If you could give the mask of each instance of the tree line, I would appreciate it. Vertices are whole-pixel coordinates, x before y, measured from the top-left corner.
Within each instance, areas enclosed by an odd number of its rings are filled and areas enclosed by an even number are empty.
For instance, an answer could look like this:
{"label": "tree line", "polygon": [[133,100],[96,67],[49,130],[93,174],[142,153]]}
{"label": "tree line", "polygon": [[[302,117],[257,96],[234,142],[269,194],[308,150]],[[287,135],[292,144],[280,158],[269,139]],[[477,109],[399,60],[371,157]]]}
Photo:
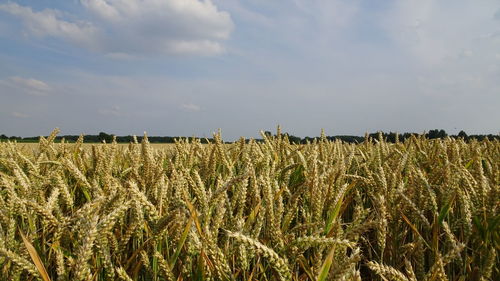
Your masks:
{"label": "tree line", "polygon": [[[325,136],[328,140],[341,140],[348,143],[360,143],[365,141],[365,138],[376,139],[382,138],[386,141],[393,143],[397,141],[404,141],[414,136],[420,136],[423,134],[411,133],[404,133],[400,134],[395,132],[374,132],[363,136],[347,135]],[[433,129],[423,135],[428,139],[442,139],[448,137],[457,138],[461,138],[466,141],[475,140],[482,140],[486,139],[493,140],[500,140],[500,134],[495,135],[491,134],[485,135],[468,135],[462,130],[456,135],[448,135],[444,129]],[[96,135],[84,135],[84,143],[110,143],[114,140],[119,143],[129,143],[134,142],[134,137],[140,143],[144,137],[140,136],[135,137],[131,135],[123,136],[117,136],[103,132]],[[177,140],[186,137],[174,136],[148,136],[149,143],[173,143]],[[34,142],[38,142],[40,137],[27,137],[7,136],[1,133],[0,141]],[[307,136],[303,138],[287,133],[282,134],[287,136],[291,143],[300,144],[304,144],[312,142],[321,137],[311,137]],[[76,142],[80,136],[78,135],[65,135],[56,137],[55,142],[60,142],[64,139],[67,142]],[[212,138],[201,138],[202,143],[214,142]],[[263,133],[268,136],[275,136],[268,130]],[[263,139],[255,139],[258,141],[263,141]]]}
{"label": "tree line", "polygon": [[[456,135],[448,135],[444,129],[434,129],[424,134],[410,133],[403,133],[391,132],[387,133],[381,131],[373,133],[365,134],[365,136],[344,135],[330,136],[325,136],[325,138],[332,141],[339,140],[349,143],[359,143],[364,142],[366,138],[377,140],[381,138],[388,142],[394,143],[398,141],[403,142],[413,136],[416,137],[423,136],[428,139],[443,139],[447,137],[464,139],[465,141],[476,140],[480,141],[485,139],[494,140],[500,140],[500,135],[486,134],[488,135],[482,134],[468,135],[462,130]],[[316,139],[317,141],[321,137],[307,137],[302,138],[285,133],[292,144],[293,143],[300,144],[311,143]],[[265,134],[271,136],[272,132],[266,131]]]}
{"label": "tree line", "polygon": [[[130,143],[136,141],[141,142],[144,136],[138,136],[136,137],[131,135],[123,136],[117,136],[113,134],[109,134],[101,131],[98,135],[84,135],[83,142],[86,143],[111,143],[114,139],[118,143]],[[148,141],[151,143],[175,143],[175,139],[179,139],[182,137],[166,136],[148,136]],[[9,137],[4,134],[0,135],[0,140],[6,141],[6,140],[22,142],[38,142],[40,137],[23,137],[11,136]],[[65,142],[75,142],[79,139],[80,135],[62,135],[56,137],[54,141],[56,142],[60,142],[64,139]],[[207,139],[201,139],[201,143],[206,143],[214,140],[211,138]]]}

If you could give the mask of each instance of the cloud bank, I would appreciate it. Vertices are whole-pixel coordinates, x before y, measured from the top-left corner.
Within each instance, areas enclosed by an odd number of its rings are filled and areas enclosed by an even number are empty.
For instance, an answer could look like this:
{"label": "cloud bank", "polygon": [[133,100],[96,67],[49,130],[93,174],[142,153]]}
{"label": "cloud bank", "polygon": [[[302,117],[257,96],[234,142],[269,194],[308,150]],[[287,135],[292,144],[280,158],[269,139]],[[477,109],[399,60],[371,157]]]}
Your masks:
{"label": "cloud bank", "polygon": [[16,3],[0,4],[0,10],[8,13],[20,19],[28,33],[38,37],[49,37],[61,39],[75,46],[117,57],[128,55],[198,55],[207,56],[221,54],[224,50],[223,41],[229,38],[234,26],[229,13],[220,10],[209,0],[202,1],[196,0],[147,0],[139,1],[117,0],[81,0],[81,5],[85,8],[87,17],[85,20],[76,20],[72,17],[56,9],[45,9],[41,11],[35,11],[30,7],[20,5]]}
{"label": "cloud bank", "polygon": [[5,93],[10,92],[18,92],[22,94],[27,94],[37,96],[44,96],[50,93],[51,88],[46,82],[39,80],[31,78],[27,78],[15,76],[6,79],[0,80],[0,90]]}

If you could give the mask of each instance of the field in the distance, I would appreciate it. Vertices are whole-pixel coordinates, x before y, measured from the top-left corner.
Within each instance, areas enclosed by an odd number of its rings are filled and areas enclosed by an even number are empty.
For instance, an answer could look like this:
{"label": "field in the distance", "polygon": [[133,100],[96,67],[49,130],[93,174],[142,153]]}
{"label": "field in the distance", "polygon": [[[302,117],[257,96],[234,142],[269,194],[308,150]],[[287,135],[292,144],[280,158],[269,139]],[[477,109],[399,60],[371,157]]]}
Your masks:
{"label": "field in the distance", "polygon": [[[22,143],[18,143],[18,147],[24,150],[28,150],[30,151],[37,150],[39,147],[39,143],[26,143],[20,142]],[[154,149],[168,149],[172,148],[175,144],[167,143],[151,143],[150,146]],[[96,143],[83,143],[82,142],[81,147],[85,149],[91,148],[93,146],[99,146],[104,145],[106,144]],[[128,147],[129,144],[122,143],[118,143],[117,146],[122,147]],[[68,143],[64,145],[71,146],[75,144],[69,143]],[[58,143],[53,144],[56,146],[61,145]]]}
{"label": "field in the distance", "polygon": [[39,144],[0,143],[0,280],[361,280],[498,280],[500,237],[499,193],[500,189],[500,144],[498,140],[465,142],[460,139],[431,140],[415,137],[393,144],[380,139],[354,145],[325,139],[305,145],[291,145],[285,136],[263,136],[265,143],[252,142],[223,145],[219,135],[213,144],[203,145],[198,141],[153,146],[145,140],[140,144],[122,145],[53,144],[53,133],[48,139],[42,138]]}

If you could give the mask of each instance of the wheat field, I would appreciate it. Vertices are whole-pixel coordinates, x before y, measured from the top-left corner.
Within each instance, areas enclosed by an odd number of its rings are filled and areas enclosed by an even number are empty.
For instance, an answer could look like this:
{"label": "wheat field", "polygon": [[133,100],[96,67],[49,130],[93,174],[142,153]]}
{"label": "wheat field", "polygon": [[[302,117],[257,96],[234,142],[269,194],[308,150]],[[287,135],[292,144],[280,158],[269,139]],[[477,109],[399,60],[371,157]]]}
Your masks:
{"label": "wheat field", "polygon": [[199,140],[180,139],[176,144],[160,149],[153,148],[145,138],[141,143],[82,146],[82,138],[76,144],[54,143],[57,129],[47,138],[41,138],[36,149],[26,149],[15,143],[0,143],[0,280],[308,280],[499,280],[500,205],[500,141],[465,142],[460,139],[428,140],[423,137],[414,137],[404,142],[389,143],[380,138],[353,145],[324,138],[305,145],[293,145],[278,131],[275,137],[263,134],[264,142],[241,140],[231,145],[223,145],[220,133],[214,136],[214,143],[202,145]]}

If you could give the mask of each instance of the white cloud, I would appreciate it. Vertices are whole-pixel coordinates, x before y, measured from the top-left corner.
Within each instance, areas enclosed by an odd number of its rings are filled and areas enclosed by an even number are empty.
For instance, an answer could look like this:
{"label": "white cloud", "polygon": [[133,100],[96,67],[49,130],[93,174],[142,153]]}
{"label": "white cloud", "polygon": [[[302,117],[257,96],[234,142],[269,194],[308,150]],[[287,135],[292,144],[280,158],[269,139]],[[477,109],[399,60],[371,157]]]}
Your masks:
{"label": "white cloud", "polygon": [[181,105],[181,109],[185,110],[186,111],[195,112],[200,111],[201,107],[198,105],[190,103],[186,103]]}
{"label": "white cloud", "polygon": [[234,27],[229,13],[220,10],[209,0],[145,0],[141,1],[119,0],[80,0],[81,4],[85,7],[89,17],[93,21],[76,21],[64,20],[64,15],[60,11],[48,9],[37,12],[28,7],[21,6],[15,3],[1,4],[0,9],[18,17],[23,21],[25,27],[31,34],[42,37],[48,36],[62,39],[77,46],[107,54],[133,55],[171,54],[178,55],[215,55],[224,52],[223,40],[228,39]]}
{"label": "white cloud", "polygon": [[14,76],[0,81],[0,86],[4,86],[11,90],[18,91],[32,95],[40,96],[44,96],[50,93],[51,89],[52,89],[46,82],[39,80],[31,78],[26,78]]}
{"label": "white cloud", "polygon": [[4,11],[18,17],[22,20],[27,31],[35,36],[42,37],[56,37],[67,41],[73,44],[82,46],[88,48],[95,48],[94,44],[98,36],[99,30],[89,22],[73,22],[62,20],[63,14],[59,11],[51,9],[45,9],[39,12],[35,12],[29,7],[21,6],[15,3],[0,4],[0,11]]}
{"label": "white cloud", "polygon": [[12,111],[11,116],[18,118],[28,118],[31,116],[29,115],[24,113],[18,112],[13,112]]}
{"label": "white cloud", "polygon": [[120,116],[121,114],[120,107],[115,105],[109,108],[103,108],[98,110],[98,113],[102,115],[115,116]]}
{"label": "white cloud", "polygon": [[498,10],[498,1],[486,0],[480,5],[473,1],[461,1],[459,6],[456,1],[446,0],[441,1],[427,0],[409,0],[407,1],[396,1],[391,8],[381,16],[382,27],[398,47],[412,55],[420,63],[432,66],[441,64],[450,58],[455,58],[464,56],[463,50],[467,50],[472,55],[478,53],[490,52],[497,48],[494,44],[492,36],[500,30],[498,24],[492,17],[492,11]]}
{"label": "white cloud", "polygon": [[458,58],[466,58],[471,57],[473,56],[473,52],[472,51],[467,49],[462,49],[464,50],[461,50],[457,57]]}
{"label": "white cloud", "polygon": [[[81,2],[85,7],[93,12],[93,13],[98,15],[109,20],[116,20],[120,18],[120,16],[117,10],[111,5],[105,0],[81,0]],[[121,4],[125,4],[127,3],[123,3]]]}

